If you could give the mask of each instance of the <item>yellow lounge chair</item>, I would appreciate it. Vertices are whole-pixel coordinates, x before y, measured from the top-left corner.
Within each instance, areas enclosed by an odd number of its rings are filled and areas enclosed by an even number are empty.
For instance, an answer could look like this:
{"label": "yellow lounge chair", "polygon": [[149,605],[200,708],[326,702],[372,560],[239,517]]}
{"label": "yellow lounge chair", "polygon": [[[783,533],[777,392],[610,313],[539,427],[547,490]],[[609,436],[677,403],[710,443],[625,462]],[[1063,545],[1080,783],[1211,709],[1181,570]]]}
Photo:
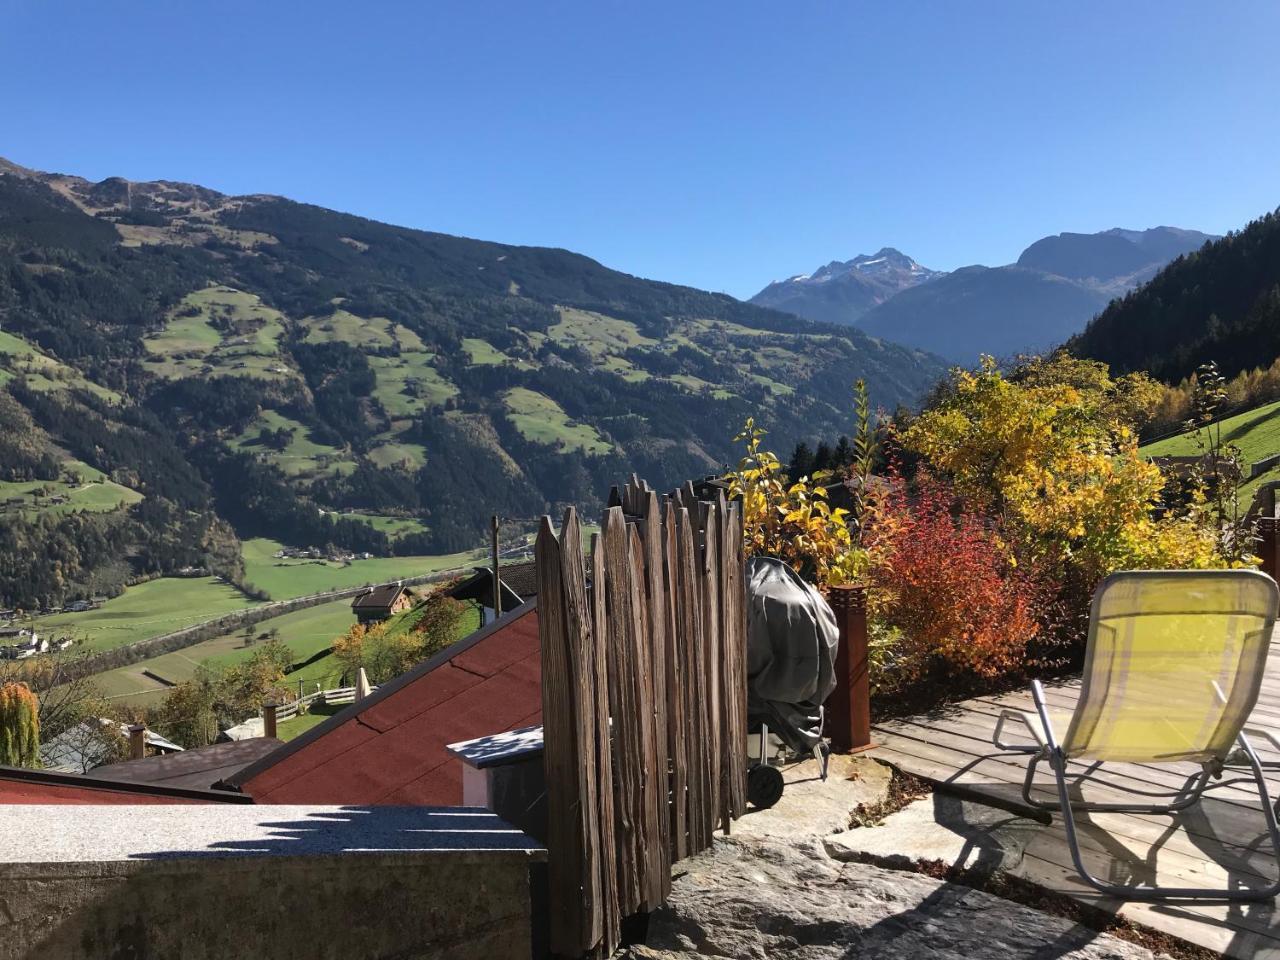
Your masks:
{"label": "yellow lounge chair", "polygon": [[[1197,804],[1206,790],[1249,780],[1246,776],[1220,781],[1225,769],[1251,769],[1273,848],[1280,862],[1280,830],[1260,762],[1246,734],[1246,722],[1258,698],[1280,596],[1275,580],[1257,571],[1138,571],[1113,574],[1098,587],[1093,600],[1081,691],[1075,710],[1056,727],[1039,681],[1031,686],[1037,712],[1003,710],[992,737],[995,746],[1031,755],[1022,793],[1028,805],[1051,810],[1056,805],[1031,797],[1032,782],[1038,762],[1047,760],[1056,777],[1058,800],[1074,865],[1087,884],[1104,893],[1128,899],[1201,898],[1236,900],[1268,899],[1280,892],[1280,880],[1265,888],[1206,889],[1112,884],[1093,877],[1083,865],[1073,814],[1079,810],[1171,814]],[[1067,761],[1091,761],[1081,781],[1107,761],[1153,764],[1191,761],[1201,766],[1177,791],[1128,791],[1142,796],[1171,798],[1161,805],[1072,801],[1067,788]],[[1032,734],[1036,745],[1007,744],[1001,739],[1006,720],[1021,721]],[[1266,732],[1252,730],[1277,745],[1276,738]]]}

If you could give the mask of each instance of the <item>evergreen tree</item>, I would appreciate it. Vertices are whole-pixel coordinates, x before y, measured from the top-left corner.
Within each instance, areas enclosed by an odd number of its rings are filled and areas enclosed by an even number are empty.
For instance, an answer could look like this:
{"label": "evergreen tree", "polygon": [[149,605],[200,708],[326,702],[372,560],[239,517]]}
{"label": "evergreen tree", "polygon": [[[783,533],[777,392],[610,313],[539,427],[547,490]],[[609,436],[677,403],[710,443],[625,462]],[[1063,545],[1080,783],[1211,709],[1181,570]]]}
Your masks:
{"label": "evergreen tree", "polygon": [[818,446],[814,457],[813,470],[817,471],[822,470],[828,470],[835,466],[833,451],[830,445],[826,441],[821,441]]}
{"label": "evergreen tree", "polygon": [[789,476],[794,481],[811,474],[813,470],[814,458],[813,452],[804,441],[800,441],[794,448],[789,467]]}
{"label": "evergreen tree", "polygon": [[847,436],[841,434],[832,454],[834,467],[843,471],[854,462],[855,456],[852,444]]}

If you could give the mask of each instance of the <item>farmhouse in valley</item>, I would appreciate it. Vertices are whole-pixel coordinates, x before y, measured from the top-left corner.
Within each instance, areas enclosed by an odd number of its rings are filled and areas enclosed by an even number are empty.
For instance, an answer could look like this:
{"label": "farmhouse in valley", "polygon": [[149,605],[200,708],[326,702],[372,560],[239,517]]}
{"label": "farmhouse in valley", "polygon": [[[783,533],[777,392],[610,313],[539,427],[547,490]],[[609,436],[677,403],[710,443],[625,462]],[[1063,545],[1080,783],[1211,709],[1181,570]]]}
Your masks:
{"label": "farmhouse in valley", "polygon": [[372,588],[357,595],[353,601],[351,608],[359,623],[364,624],[375,623],[387,620],[392,616],[409,608],[412,604],[412,597],[407,588],[399,584],[390,584]]}

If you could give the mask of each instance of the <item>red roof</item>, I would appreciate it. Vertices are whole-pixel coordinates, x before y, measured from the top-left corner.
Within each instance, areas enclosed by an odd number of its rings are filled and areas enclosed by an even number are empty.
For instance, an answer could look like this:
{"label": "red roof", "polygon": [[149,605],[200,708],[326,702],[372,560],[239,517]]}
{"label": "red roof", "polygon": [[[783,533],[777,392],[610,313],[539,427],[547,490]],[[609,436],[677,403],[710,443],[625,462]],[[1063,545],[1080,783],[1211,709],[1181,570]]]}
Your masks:
{"label": "red roof", "polygon": [[0,767],[0,804],[102,804],[125,805],[180,804],[230,802],[245,803],[248,798],[235,793],[113,781],[102,778],[92,778],[84,775],[6,767]]}
{"label": "red roof", "polygon": [[457,805],[462,803],[461,762],[447,753],[447,744],[541,723],[541,669],[536,606],[531,602],[459,642],[413,670],[381,686],[374,694],[322,723],[228,780],[262,804]]}

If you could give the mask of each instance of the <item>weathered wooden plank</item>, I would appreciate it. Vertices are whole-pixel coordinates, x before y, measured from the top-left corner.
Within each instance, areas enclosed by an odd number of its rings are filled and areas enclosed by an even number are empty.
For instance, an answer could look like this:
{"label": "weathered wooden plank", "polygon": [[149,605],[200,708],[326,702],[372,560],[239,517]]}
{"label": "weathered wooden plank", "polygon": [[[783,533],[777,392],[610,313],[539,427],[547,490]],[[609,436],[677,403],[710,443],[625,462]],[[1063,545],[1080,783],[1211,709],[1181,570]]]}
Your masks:
{"label": "weathered wooden plank", "polygon": [[609,699],[607,619],[603,549],[597,532],[591,539],[591,585],[590,597],[595,674],[592,706],[594,711],[599,749],[597,760],[600,805],[597,817],[601,846],[601,875],[604,933],[603,944],[611,951],[620,941],[621,911],[619,902],[618,857],[615,808],[616,804]]}
{"label": "weathered wooden plank", "polygon": [[653,665],[652,634],[649,622],[650,615],[646,595],[645,551],[637,523],[628,526],[630,540],[632,629],[639,710],[636,719],[640,727],[642,786],[642,821],[645,840],[642,880],[645,910],[658,909],[664,898],[664,874],[670,874],[665,849],[661,842],[659,809],[665,797],[660,785],[665,778],[657,763]]}
{"label": "weathered wooden plank", "polygon": [[680,614],[680,557],[676,507],[674,499],[669,499],[665,506],[663,528],[664,570],[667,595],[666,616],[666,649],[665,660],[668,696],[667,729],[671,774],[670,833],[673,860],[683,859],[688,853],[687,787],[688,773],[688,743],[687,716],[684,694],[686,663],[683,638],[685,629]]}
{"label": "weathered wooden plank", "polygon": [[734,605],[732,621],[735,635],[736,667],[735,685],[736,703],[735,708],[736,720],[731,732],[734,739],[733,755],[736,759],[733,816],[740,819],[746,812],[747,732],[747,639],[746,574],[743,517],[740,503],[730,503],[730,539],[733,546],[732,556],[733,560],[732,573]]}
{"label": "weathered wooden plank", "polygon": [[688,804],[689,854],[700,852],[710,844],[709,815],[710,785],[707,781],[707,756],[708,748],[706,699],[703,687],[706,670],[703,643],[700,580],[700,558],[695,539],[696,515],[683,508],[679,514],[680,580],[678,592],[681,602],[681,618],[684,630],[685,682],[683,696],[687,718],[688,756]]}
{"label": "weathered wooden plank", "polygon": [[548,878],[550,898],[550,946],[553,953],[574,957],[595,945],[584,922],[581,879],[583,856],[581,819],[586,815],[578,794],[572,684],[567,635],[560,546],[548,517],[543,518],[535,545],[535,562],[539,592],[539,635],[541,647],[544,748],[544,768],[548,807]]}
{"label": "weathered wooden plank", "polygon": [[723,755],[721,738],[723,699],[721,681],[723,650],[721,640],[722,622],[718,546],[718,511],[715,504],[705,502],[701,504],[702,527],[704,531],[705,546],[701,560],[699,589],[702,603],[702,662],[703,703],[706,714],[706,748],[704,752],[708,784],[708,823],[711,830],[720,824]]}
{"label": "weathered wooden plank", "polygon": [[583,811],[574,824],[581,832],[582,936],[588,946],[599,944],[605,937],[600,816],[599,769],[601,748],[608,758],[608,742],[600,743],[595,701],[596,671],[594,643],[591,634],[591,612],[588,605],[581,547],[581,530],[576,511],[571,507],[566,510],[561,530],[560,546],[563,622],[567,643],[575,753],[574,757],[577,793]]}
{"label": "weathered wooden plank", "polygon": [[670,757],[668,735],[668,677],[666,667],[666,640],[668,620],[668,600],[666,588],[665,557],[661,510],[656,492],[645,489],[643,510],[643,541],[649,641],[653,731],[653,770],[656,778],[657,832],[654,846],[662,852],[662,862],[658,872],[660,886],[659,899],[664,901],[670,889],[671,842],[670,823]]}
{"label": "weathered wooden plank", "polygon": [[645,852],[648,839],[644,830],[643,786],[644,782],[641,710],[637,664],[629,534],[622,507],[612,507],[605,512],[602,533],[605,567],[606,618],[609,650],[608,667],[611,717],[613,721],[615,753],[615,831],[619,857],[618,867],[620,911],[623,916],[636,912],[645,900]]}

